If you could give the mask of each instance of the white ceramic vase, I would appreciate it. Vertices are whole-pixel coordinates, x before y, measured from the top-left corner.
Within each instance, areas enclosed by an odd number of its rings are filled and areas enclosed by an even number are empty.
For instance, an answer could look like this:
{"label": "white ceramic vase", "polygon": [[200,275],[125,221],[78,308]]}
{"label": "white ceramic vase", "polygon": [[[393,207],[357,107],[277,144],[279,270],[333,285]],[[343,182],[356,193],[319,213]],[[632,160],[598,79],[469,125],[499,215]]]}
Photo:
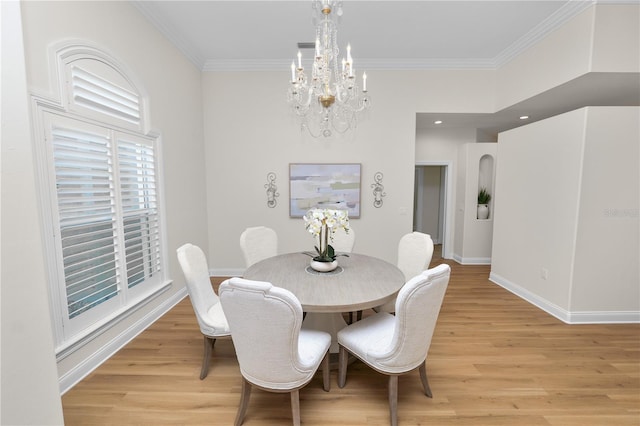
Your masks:
{"label": "white ceramic vase", "polygon": [[310,263],[311,268],[319,272],[329,272],[334,270],[337,268],[338,264],[337,260],[335,260],[331,262],[324,262],[316,261],[312,259]]}
{"label": "white ceramic vase", "polygon": [[489,215],[489,208],[488,204],[478,204],[477,207],[477,219],[488,219]]}

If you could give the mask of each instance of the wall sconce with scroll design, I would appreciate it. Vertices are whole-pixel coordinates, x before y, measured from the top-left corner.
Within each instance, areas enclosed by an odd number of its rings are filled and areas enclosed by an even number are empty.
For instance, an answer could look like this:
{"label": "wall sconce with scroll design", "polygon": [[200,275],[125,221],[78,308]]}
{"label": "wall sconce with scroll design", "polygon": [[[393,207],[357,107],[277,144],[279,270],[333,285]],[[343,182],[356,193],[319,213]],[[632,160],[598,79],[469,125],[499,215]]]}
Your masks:
{"label": "wall sconce with scroll design", "polygon": [[267,184],[263,185],[266,189],[267,199],[267,206],[270,208],[274,208],[277,204],[277,197],[279,197],[279,193],[277,191],[277,186],[275,185],[276,175],[274,172],[269,172],[267,175]]}
{"label": "wall sconce with scroll design", "polygon": [[383,175],[380,171],[374,174],[374,179],[375,183],[372,184],[374,199],[373,203],[374,207],[379,208],[384,204],[382,198],[386,196],[386,192],[384,192],[384,187],[382,184]]}

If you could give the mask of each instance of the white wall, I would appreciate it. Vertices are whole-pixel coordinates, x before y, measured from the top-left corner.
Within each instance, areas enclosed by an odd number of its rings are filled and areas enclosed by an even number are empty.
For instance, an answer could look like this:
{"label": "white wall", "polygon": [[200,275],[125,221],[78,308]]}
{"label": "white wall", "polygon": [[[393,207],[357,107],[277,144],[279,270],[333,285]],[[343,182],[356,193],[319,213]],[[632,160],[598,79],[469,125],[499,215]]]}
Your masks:
{"label": "white wall", "polygon": [[[492,264],[491,275],[525,289],[566,312],[569,307],[569,287],[573,258],[582,154],[584,139],[585,110],[578,110],[499,134],[496,174],[496,180]],[[543,268],[549,272],[546,280],[540,276]]]}
{"label": "white wall", "polygon": [[[597,167],[582,170],[593,160],[589,153],[598,149],[592,138],[600,132],[615,137],[622,135],[615,129],[590,116],[586,110],[578,110],[501,134],[499,139],[492,260],[492,279],[567,322],[615,321],[640,321],[638,287],[637,219],[628,218],[620,224],[614,220],[605,221],[613,235],[624,235],[632,242],[624,243],[609,238],[586,241],[583,223],[602,222],[602,217],[594,219],[588,207],[583,206],[596,183]],[[498,107],[503,107],[590,72],[640,72],[640,4],[600,4],[586,10],[498,71]],[[619,255],[630,262],[610,289],[608,293],[595,278],[605,275],[605,262],[595,260],[593,243],[602,251],[610,264],[619,265],[612,257]],[[609,165],[624,157],[615,172],[631,176],[638,169],[637,138],[635,151],[627,145],[619,154],[604,153],[603,161]],[[638,124],[631,128],[625,114],[613,108],[609,114],[618,118],[630,137],[637,134]],[[609,192],[621,185],[612,174],[602,178],[610,185]],[[598,205],[599,209],[629,209]],[[548,208],[538,212],[542,199]],[[629,197],[622,205],[633,203],[634,197]],[[624,144],[630,141],[625,137],[616,143]],[[622,227],[623,231],[615,231],[613,224]],[[636,164],[629,167],[634,158]]]}
{"label": "white wall", "polygon": [[573,278],[571,290],[570,309],[573,315],[593,319],[610,312],[640,312],[640,237],[639,214],[640,178],[640,108],[626,107],[600,107],[588,109],[586,135],[581,185]]}
{"label": "white wall", "polygon": [[[50,339],[52,328],[47,308],[36,304],[31,319],[39,318],[33,326],[39,333],[20,352],[25,363],[30,363],[30,378],[21,377],[20,384],[2,380],[3,397],[13,394],[12,405],[3,407],[3,419],[12,419],[2,424],[18,424],[29,419],[29,415],[48,414],[48,410],[33,410],[34,400],[17,391],[23,388],[31,394],[46,390],[47,374],[59,377],[63,388],[79,379],[151,321],[185,296],[184,280],[175,256],[177,246],[189,241],[208,249],[202,109],[201,72],[127,2],[22,2],[21,6],[28,91],[53,98],[59,97],[56,80],[50,71],[50,46],[71,39],[85,40],[104,49],[126,66],[143,85],[148,95],[152,129],[160,132],[163,155],[167,240],[168,278],[174,280],[169,290],[86,345],[57,363],[57,371],[53,352],[33,347]],[[22,270],[3,269],[3,295],[14,302],[24,298],[20,295],[32,286],[38,286],[37,295],[46,296],[46,276],[41,267],[45,253],[39,230],[41,212],[34,178],[35,164],[32,154],[31,128],[28,117],[21,117],[23,136],[11,141],[16,144],[11,155],[3,155],[3,163],[12,165],[11,186],[6,185],[9,179],[3,179],[3,244],[2,265],[14,265]],[[28,236],[5,234],[5,218],[14,218],[29,225],[13,228],[26,230]],[[21,340],[32,334],[20,329],[18,321],[6,334],[5,325],[12,322],[3,318],[3,343],[17,332]],[[5,191],[20,191],[15,202],[5,202]],[[29,354],[49,357],[50,363],[33,361]],[[15,106],[27,100],[25,91],[17,94]],[[32,423],[59,422],[54,415]],[[16,294],[6,291],[8,281],[20,291]],[[3,359],[3,367],[19,369]],[[14,82],[5,85],[3,65],[3,87],[10,87]],[[3,42],[5,38],[5,28],[3,24]]]}
{"label": "white wall", "polygon": [[[284,72],[208,72],[204,74],[204,109],[209,213],[210,263],[216,275],[241,274],[245,267],[238,243],[239,235],[245,227],[261,224],[272,227],[278,232],[281,252],[308,250],[310,246],[302,220],[289,218],[288,163],[323,162],[353,162],[362,164],[361,218],[350,221],[357,234],[354,250],[396,263],[397,243],[402,235],[412,230],[414,167],[416,163],[415,132],[416,111],[429,109],[459,112],[471,107],[489,111],[493,106],[493,78],[491,73],[484,71],[450,72],[445,71],[397,72],[367,71],[373,105],[350,138],[317,140],[302,136],[285,102],[288,79]],[[265,176],[272,171],[277,174],[276,183],[280,193],[277,207],[273,209],[266,207]],[[384,174],[383,184],[387,195],[381,208],[373,208],[372,176],[379,171]]]}
{"label": "white wall", "polygon": [[30,139],[28,105],[25,95],[27,89],[19,2],[5,1],[0,4],[2,36],[1,53],[2,120],[1,143],[1,194],[1,272],[2,294],[0,309],[1,341],[0,424],[7,425],[31,424],[46,425],[58,425],[63,423],[62,407],[58,392],[58,386],[48,302],[36,195],[34,191],[35,173],[32,162],[33,154]]}
{"label": "white wall", "polygon": [[640,68],[640,6],[636,1],[636,5],[617,5],[613,4],[607,5],[598,5],[593,30],[593,44],[590,70],[596,72],[638,72]]}
{"label": "white wall", "polygon": [[[638,129],[640,125],[640,109],[633,107],[592,107],[574,111],[503,133],[499,136],[491,279],[567,322],[620,321],[640,320],[640,300],[638,296],[638,165]],[[625,217],[607,217],[607,209],[627,212]]]}

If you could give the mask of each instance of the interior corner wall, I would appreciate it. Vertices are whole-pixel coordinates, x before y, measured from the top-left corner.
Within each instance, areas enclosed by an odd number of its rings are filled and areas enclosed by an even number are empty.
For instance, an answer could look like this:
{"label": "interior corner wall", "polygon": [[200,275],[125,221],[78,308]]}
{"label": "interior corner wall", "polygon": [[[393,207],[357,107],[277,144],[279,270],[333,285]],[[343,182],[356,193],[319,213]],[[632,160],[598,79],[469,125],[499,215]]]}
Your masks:
{"label": "interior corner wall", "polygon": [[571,292],[570,309],[573,320],[597,321],[602,318],[618,319],[622,321],[640,321],[640,233],[639,220],[640,174],[640,107],[592,107],[587,109],[587,126],[578,220],[573,281]]}
{"label": "interior corner wall", "polygon": [[566,322],[640,322],[638,260],[639,126],[639,107],[587,107],[502,133],[499,137],[491,278],[495,282]]}
{"label": "interior corner wall", "polygon": [[575,242],[586,116],[586,111],[581,109],[504,132],[499,135],[496,174],[492,260],[491,276],[493,280],[558,316],[564,316],[569,311]]}

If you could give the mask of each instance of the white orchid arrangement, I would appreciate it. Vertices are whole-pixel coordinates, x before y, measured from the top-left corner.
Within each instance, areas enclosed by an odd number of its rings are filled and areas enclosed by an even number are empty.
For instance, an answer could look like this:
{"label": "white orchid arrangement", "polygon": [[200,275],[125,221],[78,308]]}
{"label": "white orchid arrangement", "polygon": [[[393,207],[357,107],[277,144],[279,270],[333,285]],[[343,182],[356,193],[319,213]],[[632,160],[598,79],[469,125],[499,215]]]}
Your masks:
{"label": "white orchid arrangement", "polygon": [[[318,237],[319,245],[314,247],[318,255],[313,258],[313,260],[323,262],[331,262],[335,260],[337,256],[334,249],[329,243],[329,238],[332,242],[335,231],[342,228],[348,233],[350,228],[349,227],[348,210],[315,208],[310,210],[305,214],[304,219],[306,228],[314,237]],[[348,256],[345,253],[341,255]]]}

